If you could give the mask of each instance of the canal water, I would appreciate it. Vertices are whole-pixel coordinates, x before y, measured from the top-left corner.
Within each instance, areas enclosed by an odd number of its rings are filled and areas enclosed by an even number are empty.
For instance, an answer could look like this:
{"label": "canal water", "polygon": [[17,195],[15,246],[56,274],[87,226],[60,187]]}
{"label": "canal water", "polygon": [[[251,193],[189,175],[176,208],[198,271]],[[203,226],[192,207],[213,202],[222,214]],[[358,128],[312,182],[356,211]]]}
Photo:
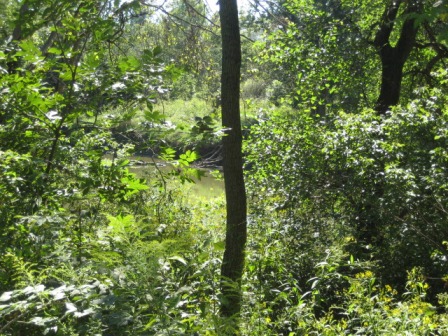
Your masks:
{"label": "canal water", "polygon": [[[195,183],[185,182],[185,187],[188,191],[188,194],[194,197],[212,198],[222,196],[224,193],[224,185],[223,181],[214,177],[212,173],[214,169],[200,168],[195,168],[201,170],[204,174],[200,180],[195,180]],[[129,171],[135,173],[137,176],[146,178],[148,175],[152,175],[159,170],[164,173],[167,173],[177,168],[170,164],[160,160],[149,157],[139,156],[134,156],[129,158],[132,164],[129,168]]]}

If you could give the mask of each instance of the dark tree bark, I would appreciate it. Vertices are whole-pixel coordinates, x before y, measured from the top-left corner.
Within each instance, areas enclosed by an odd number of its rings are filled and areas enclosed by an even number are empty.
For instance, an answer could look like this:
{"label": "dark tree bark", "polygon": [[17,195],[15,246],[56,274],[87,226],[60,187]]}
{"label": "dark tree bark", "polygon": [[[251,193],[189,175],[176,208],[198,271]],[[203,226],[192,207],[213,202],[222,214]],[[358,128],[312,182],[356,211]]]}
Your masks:
{"label": "dark tree bark", "polygon": [[245,247],[247,236],[247,225],[246,196],[243,176],[242,139],[239,101],[240,83],[241,47],[237,4],[237,0],[219,0],[220,8],[219,12],[221,23],[222,47],[221,105],[222,111],[222,124],[226,131],[223,140],[223,164],[227,215],[226,224],[226,241],[221,272],[221,286],[223,299],[221,306],[221,313],[223,317],[237,317],[241,307],[241,293],[240,288],[244,265]]}
{"label": "dark tree bark", "polygon": [[[415,17],[411,14],[419,14],[422,10],[422,2],[419,0],[391,0],[390,5],[385,9],[380,27],[375,37],[374,44],[380,56],[382,67],[382,74],[380,92],[375,108],[378,114],[383,114],[392,106],[398,104],[400,96],[401,85],[403,77],[403,69],[406,61],[415,45],[418,28],[416,24]],[[405,17],[398,41],[396,45],[392,47],[390,39],[392,33],[399,9],[402,4],[407,5],[404,12]]]}
{"label": "dark tree bark", "polygon": [[[385,114],[391,107],[399,103],[404,66],[409,56],[416,44],[416,38],[419,27],[416,23],[416,19],[415,14],[421,14],[423,7],[421,0],[390,0],[381,20],[379,28],[375,36],[374,44],[380,57],[382,66],[382,71],[380,93],[375,106],[376,112],[381,115]],[[372,196],[364,204],[360,204],[358,215],[357,235],[359,241],[366,245],[381,245],[381,219],[379,215],[379,205],[375,200],[381,199],[384,194],[384,181],[379,181],[370,192]],[[393,47],[390,39],[400,11],[400,6],[407,6],[402,9],[403,21],[398,40]],[[384,171],[384,163],[380,162],[381,169]]]}

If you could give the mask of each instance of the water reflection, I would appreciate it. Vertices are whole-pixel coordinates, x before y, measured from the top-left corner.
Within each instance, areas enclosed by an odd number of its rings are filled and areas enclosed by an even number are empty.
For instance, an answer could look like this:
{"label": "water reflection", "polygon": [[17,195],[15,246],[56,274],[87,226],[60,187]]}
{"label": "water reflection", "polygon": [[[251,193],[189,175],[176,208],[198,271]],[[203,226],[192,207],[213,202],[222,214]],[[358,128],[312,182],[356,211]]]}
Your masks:
{"label": "water reflection", "polygon": [[[196,183],[187,183],[186,189],[188,189],[188,195],[209,198],[222,196],[224,192],[224,184],[222,180],[218,180],[212,175],[213,169],[201,168],[195,168],[201,170],[204,174],[200,180],[194,179]],[[129,158],[131,162],[130,171],[141,177],[147,177],[147,175],[152,174],[158,170],[163,173],[167,173],[178,168],[161,160],[142,156],[134,156]]]}

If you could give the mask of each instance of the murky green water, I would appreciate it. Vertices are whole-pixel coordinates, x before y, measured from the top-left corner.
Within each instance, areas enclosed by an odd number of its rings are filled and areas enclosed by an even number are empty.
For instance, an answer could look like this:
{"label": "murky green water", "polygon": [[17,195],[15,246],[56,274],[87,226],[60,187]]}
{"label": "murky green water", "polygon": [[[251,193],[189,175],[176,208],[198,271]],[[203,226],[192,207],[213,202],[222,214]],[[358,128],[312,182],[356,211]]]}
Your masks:
{"label": "murky green water", "polygon": [[[189,195],[196,197],[212,198],[222,196],[224,192],[224,182],[215,178],[212,174],[210,169],[204,169],[200,169],[206,174],[199,180],[195,181],[195,183],[185,183],[184,188]],[[149,175],[154,175],[158,168],[162,172],[167,173],[176,168],[171,165],[159,160],[148,157],[133,156],[135,157],[128,158],[135,164],[130,167],[130,171],[140,176],[145,178]],[[157,165],[157,168],[154,166]]]}

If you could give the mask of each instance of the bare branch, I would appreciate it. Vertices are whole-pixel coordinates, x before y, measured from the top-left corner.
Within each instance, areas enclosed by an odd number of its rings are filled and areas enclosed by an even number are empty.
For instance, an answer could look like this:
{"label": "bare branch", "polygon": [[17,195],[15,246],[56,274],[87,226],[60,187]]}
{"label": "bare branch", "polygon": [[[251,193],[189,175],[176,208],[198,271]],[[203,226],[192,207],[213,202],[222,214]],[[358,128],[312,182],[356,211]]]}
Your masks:
{"label": "bare branch", "polygon": [[[174,23],[179,26],[180,25],[174,21],[177,20],[186,24],[190,26],[198,28],[202,30],[206,31],[216,37],[219,37],[219,35],[209,28],[206,27],[202,25],[197,24],[185,19],[178,16],[164,9],[164,5],[165,5],[167,1],[164,1],[162,5],[157,5],[151,4],[143,0],[141,2],[141,3],[146,6],[153,8],[158,11],[164,14]],[[201,14],[198,13],[195,8],[195,12],[203,18],[204,18],[210,23],[212,23],[213,27],[217,27],[218,26],[205,16]],[[188,4],[191,9],[191,4]]]}

